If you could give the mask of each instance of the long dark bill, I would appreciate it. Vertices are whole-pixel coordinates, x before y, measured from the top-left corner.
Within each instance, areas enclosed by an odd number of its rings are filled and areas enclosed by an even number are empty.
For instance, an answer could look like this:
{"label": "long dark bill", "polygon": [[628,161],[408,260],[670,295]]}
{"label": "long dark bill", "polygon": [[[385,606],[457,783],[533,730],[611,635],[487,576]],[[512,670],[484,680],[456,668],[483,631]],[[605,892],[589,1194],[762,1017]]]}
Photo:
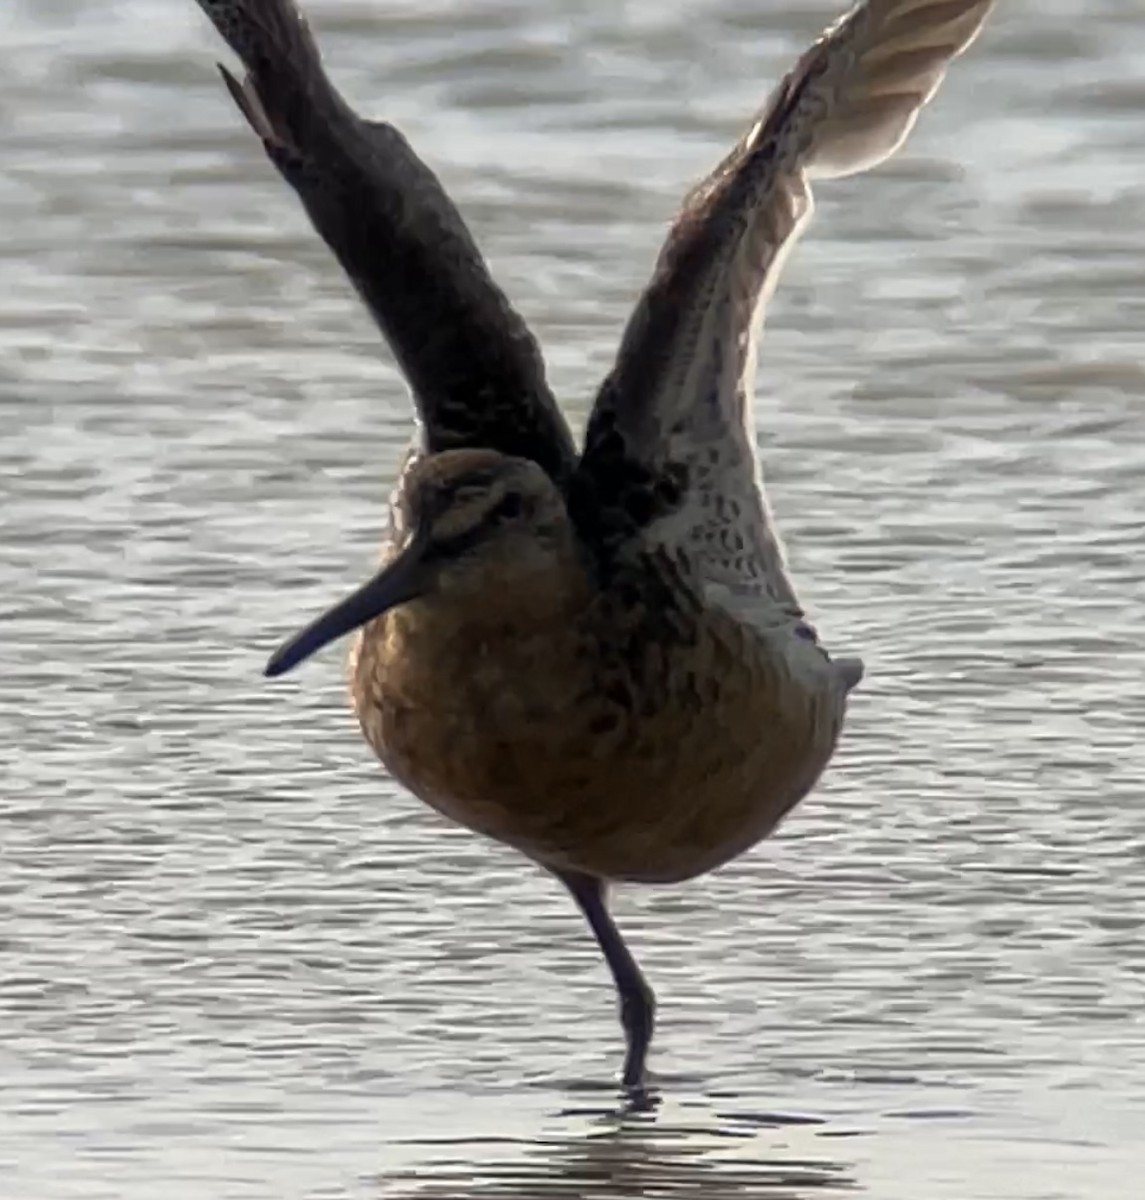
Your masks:
{"label": "long dark bill", "polygon": [[327,645],[386,612],[423,594],[432,586],[432,570],[424,561],[424,544],[416,537],[403,552],[360,588],[320,616],[300,632],[284,642],[268,661],[263,673],[268,677],[277,677],[289,671]]}

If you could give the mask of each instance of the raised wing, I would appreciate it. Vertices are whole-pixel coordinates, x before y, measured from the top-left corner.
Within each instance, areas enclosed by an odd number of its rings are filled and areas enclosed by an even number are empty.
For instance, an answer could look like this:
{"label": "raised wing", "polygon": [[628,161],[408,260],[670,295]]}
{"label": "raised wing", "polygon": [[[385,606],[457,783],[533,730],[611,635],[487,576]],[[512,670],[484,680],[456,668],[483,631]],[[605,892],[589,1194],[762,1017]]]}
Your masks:
{"label": "raised wing", "polygon": [[577,457],[568,428],[549,390],[538,345],[491,276],[465,224],[435,176],[393,126],[360,119],[330,84],[308,25],[293,0],[197,0],[203,10],[248,69],[242,84],[220,67],[231,94],[281,175],[297,192],[315,228],[330,247],[376,319],[412,387],[429,451],[477,445],[535,459],[559,482],[566,482]]}
{"label": "raised wing", "polygon": [[629,322],[615,367],[602,386],[589,422],[585,450],[574,484],[575,512],[594,542],[617,554],[629,549],[674,553],[685,560],[709,595],[767,621],[801,616],[762,486],[751,413],[758,318],[775,285],[785,256],[812,214],[811,177],[856,173],[886,159],[900,146],[953,59],[974,41],[994,0],[866,0],[824,33],[776,89],[755,125],[710,176],[688,197],[662,251],[652,280]]}

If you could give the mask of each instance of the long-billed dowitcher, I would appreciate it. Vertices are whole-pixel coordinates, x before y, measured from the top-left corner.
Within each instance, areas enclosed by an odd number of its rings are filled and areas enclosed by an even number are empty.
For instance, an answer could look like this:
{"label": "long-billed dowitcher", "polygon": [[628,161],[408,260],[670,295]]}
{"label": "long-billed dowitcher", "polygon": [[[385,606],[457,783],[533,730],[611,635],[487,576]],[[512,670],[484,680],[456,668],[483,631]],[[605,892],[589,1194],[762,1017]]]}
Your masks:
{"label": "long-billed dowitcher", "polygon": [[655,999],[607,911],[608,882],[673,883],[711,870],[765,838],[816,782],[835,749],[861,661],[831,658],[803,617],[763,490],[751,417],[756,327],[786,254],[812,214],[810,178],[857,173],[896,151],[953,60],[975,39],[994,0],[866,0],[824,32],[782,80],[745,136],[684,202],[595,402],[580,455],[547,385],[537,344],[495,283],[452,201],[396,128],[356,116],[328,79],[307,22],[291,0],[197,0],[248,70],[242,83],[222,69],[229,92],[377,320],[412,388],[421,435],[396,488],[382,567],[368,582],[279,648],[266,674],[284,673],[333,640],[357,629],[350,662],[352,699],[364,736],[391,773],[428,804],[465,826],[518,849],[563,881],[587,919],[615,979],[626,1040],[625,1085],[643,1084]]}

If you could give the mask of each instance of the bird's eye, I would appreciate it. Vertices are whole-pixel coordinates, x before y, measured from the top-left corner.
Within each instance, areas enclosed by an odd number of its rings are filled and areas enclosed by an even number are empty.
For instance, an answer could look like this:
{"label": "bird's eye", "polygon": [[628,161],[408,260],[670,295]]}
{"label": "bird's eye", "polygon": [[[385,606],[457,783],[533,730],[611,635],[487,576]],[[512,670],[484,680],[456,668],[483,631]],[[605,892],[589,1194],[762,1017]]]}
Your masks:
{"label": "bird's eye", "polygon": [[491,515],[494,519],[512,520],[520,516],[523,509],[523,500],[520,494],[515,492],[510,492],[502,498],[494,508]]}

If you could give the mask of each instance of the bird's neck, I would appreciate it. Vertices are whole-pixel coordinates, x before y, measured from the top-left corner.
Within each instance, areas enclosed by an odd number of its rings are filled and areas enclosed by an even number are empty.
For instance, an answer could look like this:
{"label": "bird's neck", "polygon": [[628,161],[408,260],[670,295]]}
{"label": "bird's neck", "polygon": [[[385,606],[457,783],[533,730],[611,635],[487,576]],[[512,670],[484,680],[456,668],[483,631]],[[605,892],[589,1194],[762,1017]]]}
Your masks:
{"label": "bird's neck", "polygon": [[507,672],[558,669],[552,658],[583,624],[584,615],[591,607],[592,591],[588,577],[578,564],[570,561],[567,570],[542,571],[510,568],[499,571],[495,580],[455,578],[433,593],[402,606],[367,626],[360,635],[357,657],[372,660],[373,669],[386,673],[413,671],[445,677],[476,657],[500,662]]}

